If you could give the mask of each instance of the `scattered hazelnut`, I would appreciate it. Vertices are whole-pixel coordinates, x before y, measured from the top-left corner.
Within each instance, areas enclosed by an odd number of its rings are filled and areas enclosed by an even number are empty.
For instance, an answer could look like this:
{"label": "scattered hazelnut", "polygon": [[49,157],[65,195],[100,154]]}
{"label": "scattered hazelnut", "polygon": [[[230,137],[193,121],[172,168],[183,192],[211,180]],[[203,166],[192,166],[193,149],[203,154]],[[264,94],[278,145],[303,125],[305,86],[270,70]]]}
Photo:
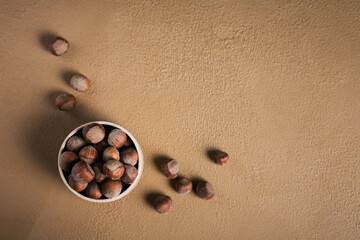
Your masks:
{"label": "scattered hazelnut", "polygon": [[165,176],[171,179],[173,179],[177,177],[178,176],[179,166],[178,162],[176,160],[172,160],[168,159],[170,160],[165,160],[161,165],[161,170]]}
{"label": "scattered hazelnut", "polygon": [[70,80],[70,83],[71,87],[77,91],[82,92],[86,91],[89,87],[89,81],[87,77],[83,75],[79,74],[75,74]]}
{"label": "scattered hazelnut", "polygon": [[163,215],[167,214],[170,210],[172,206],[172,199],[168,196],[161,195],[156,198],[154,202],[154,207],[157,212]]}
{"label": "scattered hazelnut", "polygon": [[67,172],[69,172],[71,171],[72,163],[73,165],[74,161],[78,159],[77,155],[74,152],[66,151],[60,155],[60,160],[59,158],[60,164],[61,169]]}
{"label": "scattered hazelnut", "polygon": [[213,156],[216,163],[220,165],[224,165],[225,164],[228,162],[229,158],[228,154],[226,152],[218,151],[213,155],[215,156]]}
{"label": "scattered hazelnut", "polygon": [[103,153],[103,161],[109,160],[112,159],[116,160],[120,160],[120,158],[118,150],[114,147],[112,146],[110,146],[106,148]]}
{"label": "scattered hazelnut", "polygon": [[73,110],[76,104],[76,99],[73,95],[66,93],[62,93],[57,96],[55,101],[58,108],[63,111],[68,111]]}
{"label": "scattered hazelnut", "polygon": [[117,180],[120,179],[123,174],[125,170],[125,168],[123,164],[120,161],[116,160],[107,160],[103,165],[103,173],[108,177],[113,180]]}
{"label": "scattered hazelnut", "polygon": [[99,187],[98,183],[94,182],[90,182],[86,188],[84,193],[86,197],[97,199],[101,198],[102,194]]}
{"label": "scattered hazelnut", "polygon": [[94,173],[95,171],[95,176],[94,180],[97,182],[102,182],[106,177],[106,175],[102,172],[103,164],[102,162],[97,162],[93,167]]}
{"label": "scattered hazelnut", "polygon": [[110,133],[107,140],[108,144],[115,147],[115,148],[119,148],[123,146],[125,143],[127,138],[126,133],[119,129],[113,129]]}
{"label": "scattered hazelnut", "polygon": [[102,154],[103,154],[104,150],[109,146],[105,140],[103,140],[98,143],[94,145],[94,146],[97,151],[99,155]]}
{"label": "scattered hazelnut", "polygon": [[82,131],[83,136],[86,142],[95,144],[99,142],[104,139],[105,135],[105,129],[101,124],[93,123],[84,127]]}
{"label": "scattered hazelnut", "polygon": [[73,167],[71,173],[72,176],[75,181],[83,183],[87,183],[93,180],[95,175],[95,174],[93,170],[89,164],[84,161],[78,161]]}
{"label": "scattered hazelnut", "polygon": [[69,176],[69,184],[71,188],[78,192],[81,192],[82,191],[87,187],[88,183],[84,183],[78,182],[74,180],[71,174]]}
{"label": "scattered hazelnut", "polygon": [[129,147],[127,147],[121,151],[120,156],[121,161],[125,164],[136,165],[136,164],[138,160],[138,154],[135,148]]}
{"label": "scattered hazelnut", "polygon": [[97,160],[98,156],[98,154],[95,148],[91,146],[87,146],[83,148],[82,148],[79,153],[79,158],[84,161],[88,163],[88,164],[92,164]]}
{"label": "scattered hazelnut", "polygon": [[122,181],[127,184],[132,184],[135,179],[136,178],[138,174],[138,170],[134,167],[130,165],[125,165],[125,171],[122,177]]}
{"label": "scattered hazelnut", "polygon": [[103,182],[102,182],[101,186],[101,190],[104,196],[108,198],[113,198],[119,195],[121,195],[120,194],[122,190],[122,183],[119,181],[107,179]]}
{"label": "scattered hazelnut", "polygon": [[212,184],[206,181],[203,181],[199,183],[196,188],[196,192],[199,197],[205,200],[208,200],[214,197],[215,193]]}
{"label": "scattered hazelnut", "polygon": [[86,145],[86,143],[83,138],[82,138],[78,136],[72,136],[68,141],[66,145],[66,148],[70,151],[74,152],[78,152],[80,149]]}
{"label": "scattered hazelnut", "polygon": [[56,37],[50,44],[49,48],[52,53],[57,56],[60,56],[66,53],[68,50],[70,46],[69,42],[65,39],[61,37]]}
{"label": "scattered hazelnut", "polygon": [[189,193],[192,189],[192,182],[187,178],[181,177],[183,178],[180,178],[176,179],[175,186],[176,191],[181,194],[185,194]]}

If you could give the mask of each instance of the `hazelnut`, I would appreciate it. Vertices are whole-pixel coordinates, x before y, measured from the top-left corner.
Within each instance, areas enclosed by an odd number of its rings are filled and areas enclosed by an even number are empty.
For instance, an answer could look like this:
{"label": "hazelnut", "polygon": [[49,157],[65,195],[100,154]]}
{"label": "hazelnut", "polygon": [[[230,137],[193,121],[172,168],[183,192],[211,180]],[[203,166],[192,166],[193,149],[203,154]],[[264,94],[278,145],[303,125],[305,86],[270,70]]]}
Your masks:
{"label": "hazelnut", "polygon": [[68,141],[66,145],[66,148],[70,151],[74,152],[78,152],[80,149],[86,145],[86,143],[83,138],[82,138],[78,136],[72,136]]}
{"label": "hazelnut", "polygon": [[138,174],[138,170],[134,167],[130,165],[125,165],[125,171],[122,177],[122,181],[127,184],[132,184],[135,179],[136,178]]}
{"label": "hazelnut", "polygon": [[79,153],[79,158],[84,161],[88,163],[88,164],[92,164],[97,160],[98,156],[98,154],[95,148],[91,146],[87,146],[83,148],[82,148]]}
{"label": "hazelnut", "polygon": [[120,160],[119,152],[118,151],[115,147],[111,146],[110,146],[106,148],[103,153],[103,159],[104,161],[112,159],[116,160]]}
{"label": "hazelnut", "polygon": [[102,162],[97,162],[93,167],[94,173],[95,171],[95,176],[94,180],[97,182],[102,182],[106,177],[106,175],[102,172],[103,164]]}
{"label": "hazelnut", "polygon": [[115,148],[119,148],[123,146],[125,143],[127,138],[126,133],[119,129],[113,129],[110,133],[107,140],[108,144],[115,147]]}
{"label": "hazelnut", "polygon": [[87,77],[83,75],[79,74],[75,74],[70,80],[70,83],[71,87],[77,91],[82,92],[86,91],[89,87],[89,81]]}
{"label": "hazelnut", "polygon": [[183,178],[180,178],[176,179],[175,186],[176,191],[181,194],[185,194],[189,193],[192,189],[192,182],[187,178],[181,177]]}
{"label": "hazelnut", "polygon": [[99,155],[102,154],[103,154],[104,150],[109,146],[105,140],[103,140],[98,143],[94,145],[94,146],[97,151]]}
{"label": "hazelnut", "polygon": [[102,194],[99,187],[98,183],[94,182],[90,182],[92,183],[89,183],[84,192],[85,196],[89,197],[90,198],[98,199],[101,198]]}
{"label": "hazelnut", "polygon": [[101,190],[104,196],[108,198],[112,198],[116,197],[121,194],[122,188],[122,183],[119,181],[107,179],[101,185]]}
{"label": "hazelnut", "polygon": [[203,181],[199,183],[196,188],[196,192],[199,197],[205,200],[208,200],[214,197],[215,193],[212,184],[206,181]]}
{"label": "hazelnut", "polygon": [[86,142],[95,144],[99,142],[104,139],[105,135],[105,129],[101,124],[93,123],[84,127],[82,131],[83,136]]}
{"label": "hazelnut", "polygon": [[172,199],[168,196],[161,195],[156,198],[154,202],[154,207],[157,212],[163,215],[167,214],[170,210],[172,206]]}
{"label": "hazelnut", "polygon": [[74,161],[78,159],[77,155],[74,152],[66,151],[60,155],[60,159],[59,160],[61,169],[65,171],[65,172],[69,172],[71,171],[72,163],[73,165]]}
{"label": "hazelnut", "polygon": [[88,183],[84,183],[78,182],[74,180],[71,174],[69,176],[69,186],[76,191],[79,192],[83,191],[83,190],[87,187]]}
{"label": "hazelnut", "polygon": [[113,160],[107,160],[103,165],[103,173],[108,177],[113,180],[117,180],[120,179],[123,174],[125,170],[125,168],[123,164],[120,161],[111,159]]}
{"label": "hazelnut", "polygon": [[218,151],[215,153],[214,154],[214,160],[217,164],[222,165],[226,164],[228,162],[229,158],[228,154],[226,152]]}
{"label": "hazelnut", "polygon": [[138,154],[135,148],[131,147],[127,147],[121,151],[120,156],[121,161],[125,164],[136,165],[136,164],[138,160]]}
{"label": "hazelnut", "polygon": [[56,37],[50,44],[49,48],[52,53],[57,56],[60,56],[66,53],[68,50],[70,46],[69,42],[65,39],[61,37]]}
{"label": "hazelnut", "polygon": [[55,101],[58,108],[63,111],[68,111],[73,110],[76,104],[76,99],[73,95],[66,93],[62,93],[57,96]]}
{"label": "hazelnut", "polygon": [[75,181],[83,183],[87,183],[93,180],[95,176],[95,174],[93,170],[89,164],[84,161],[78,161],[73,167],[71,173],[72,176]]}
{"label": "hazelnut", "polygon": [[178,162],[176,160],[168,159],[170,160],[165,160],[161,165],[161,170],[165,176],[171,179],[173,179],[177,177],[178,176],[179,166]]}

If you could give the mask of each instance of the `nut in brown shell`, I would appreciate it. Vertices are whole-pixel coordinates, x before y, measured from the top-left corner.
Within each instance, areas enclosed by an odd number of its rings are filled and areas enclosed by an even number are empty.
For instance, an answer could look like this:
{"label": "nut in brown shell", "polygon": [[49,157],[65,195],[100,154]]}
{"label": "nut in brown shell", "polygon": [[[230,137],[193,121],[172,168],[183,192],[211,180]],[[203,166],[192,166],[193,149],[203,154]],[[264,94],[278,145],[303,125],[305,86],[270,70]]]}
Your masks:
{"label": "nut in brown shell", "polygon": [[65,111],[70,111],[74,109],[76,105],[76,99],[73,95],[66,93],[62,93],[57,96],[55,101],[56,105],[60,110]]}
{"label": "nut in brown shell", "polygon": [[74,153],[74,152],[68,151],[64,151],[66,152],[61,153],[59,160],[60,168],[66,172],[70,172],[73,164],[78,158],[77,154]]}
{"label": "nut in brown shell", "polygon": [[157,197],[154,202],[154,209],[159,213],[163,215],[167,214],[170,210],[172,206],[172,199],[168,196],[161,195]]}
{"label": "nut in brown shell", "polygon": [[112,159],[116,160],[120,160],[120,156],[119,152],[115,147],[111,146],[107,147],[103,152],[103,161],[104,161]]}
{"label": "nut in brown shell", "polygon": [[61,37],[57,37],[49,43],[49,48],[51,52],[52,53],[57,56],[60,56],[64,54],[69,50],[70,46],[69,42],[65,39]]}
{"label": "nut in brown shell", "polygon": [[161,170],[165,176],[171,179],[173,179],[177,177],[178,176],[179,166],[178,162],[176,160],[170,159],[166,159],[168,160],[163,161],[161,165]]}
{"label": "nut in brown shell", "polygon": [[225,152],[221,151],[216,151],[213,156],[215,162],[220,165],[226,165],[224,164],[228,163],[229,159],[229,155]]}
{"label": "nut in brown shell", "polygon": [[121,179],[122,179],[123,182],[127,184],[132,184],[136,178],[138,174],[138,170],[134,167],[131,165],[125,165],[125,171]]}
{"label": "nut in brown shell", "polygon": [[78,182],[74,180],[71,174],[69,176],[68,183],[69,181],[69,186],[76,191],[79,192],[83,191],[86,187],[87,187],[88,183],[84,183]]}
{"label": "nut in brown shell", "polygon": [[182,177],[177,179],[176,179],[175,183],[175,187],[176,191],[180,194],[185,194],[189,193],[192,189],[192,183],[188,178]]}
{"label": "nut in brown shell", "polygon": [[74,180],[78,182],[84,183],[88,183],[92,181],[94,179],[95,175],[95,174],[92,168],[89,164],[84,161],[81,160],[75,164],[72,169],[71,174]]}
{"label": "nut in brown shell", "polygon": [[214,189],[211,183],[210,183],[206,181],[201,181],[196,187],[196,192],[199,197],[205,200],[208,200],[213,198],[215,194]]}
{"label": "nut in brown shell", "polygon": [[70,80],[70,84],[73,89],[80,92],[84,92],[88,89],[90,85],[89,81],[87,77],[81,74],[74,74]]}
{"label": "nut in brown shell", "polygon": [[120,161],[111,159],[112,160],[107,160],[103,165],[103,173],[112,180],[117,180],[121,178],[125,170],[125,168],[123,164]]}
{"label": "nut in brown shell", "polygon": [[131,147],[127,147],[121,151],[120,154],[120,159],[124,164],[128,164],[133,166],[136,165],[136,164],[138,160],[138,154],[135,148]]}
{"label": "nut in brown shell", "polygon": [[82,131],[82,134],[86,142],[90,143],[95,144],[103,140],[105,136],[105,129],[101,124],[93,123],[84,127]]}
{"label": "nut in brown shell", "polygon": [[88,163],[88,164],[92,164],[97,161],[98,155],[98,154],[96,150],[93,146],[87,146],[83,148],[82,148],[79,153],[79,158],[84,161]]}
{"label": "nut in brown shell", "polygon": [[73,136],[67,141],[66,146],[66,147],[69,151],[76,152],[77,152],[86,145],[86,143],[84,139],[82,137],[78,136]]}
{"label": "nut in brown shell", "polygon": [[110,133],[107,140],[108,144],[115,147],[115,148],[119,148],[123,146],[126,142],[127,136],[122,130],[118,129],[113,129]]}
{"label": "nut in brown shell", "polygon": [[98,162],[94,164],[93,169],[95,173],[95,178],[93,179],[97,182],[103,182],[101,181],[105,180],[106,176],[102,171],[103,164],[102,162]]}
{"label": "nut in brown shell", "polygon": [[99,187],[98,183],[94,182],[90,182],[92,183],[89,183],[84,192],[85,196],[86,196],[90,198],[97,199],[101,198],[102,194]]}
{"label": "nut in brown shell", "polygon": [[122,190],[122,184],[121,182],[116,180],[106,179],[105,181],[101,183],[101,188],[102,194],[106,197],[110,199],[115,197],[119,196]]}

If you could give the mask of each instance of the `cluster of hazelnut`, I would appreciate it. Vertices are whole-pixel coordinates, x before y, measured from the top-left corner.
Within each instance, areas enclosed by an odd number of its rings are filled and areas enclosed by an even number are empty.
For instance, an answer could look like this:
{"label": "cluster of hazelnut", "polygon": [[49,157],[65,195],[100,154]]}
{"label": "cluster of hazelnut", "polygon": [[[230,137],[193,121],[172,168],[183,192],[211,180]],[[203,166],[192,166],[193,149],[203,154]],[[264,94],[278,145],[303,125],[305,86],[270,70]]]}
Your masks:
{"label": "cluster of hazelnut", "polygon": [[[74,109],[76,104],[76,99],[74,95],[67,93],[60,93],[56,98],[55,103],[58,108],[63,111],[69,111]],[[69,50],[70,46],[69,42],[65,39],[61,37],[56,37],[50,44],[49,46],[50,50],[53,54],[57,56],[61,56],[67,52]],[[81,92],[85,92],[88,89],[90,85],[89,81],[87,77],[81,74],[74,74],[71,78],[69,83],[71,87],[77,91]]]}
{"label": "cluster of hazelnut", "polygon": [[138,174],[137,165],[138,167],[138,153],[129,137],[122,130],[105,125],[95,123],[91,123],[78,132],[67,140],[66,147],[60,156],[59,161],[60,166],[63,171],[64,175],[68,180],[69,186],[76,191],[87,197],[96,199],[105,198],[113,198],[117,196],[134,182]]}
{"label": "cluster of hazelnut", "polygon": [[[186,194],[190,192],[193,188],[193,184],[191,180],[185,177],[178,177],[179,165],[177,161],[172,159],[168,159],[161,163],[161,170],[164,175],[170,179],[175,179],[175,183],[174,186],[176,191],[180,194]],[[195,191],[197,195],[204,200],[208,200],[213,198],[215,194],[214,188],[210,182],[206,181],[202,181],[197,184]],[[157,212],[161,214],[167,214],[170,210],[172,206],[172,201],[171,196],[161,195],[154,200],[154,207]],[[212,156],[213,160],[218,164],[223,165],[227,163],[229,159],[229,157],[227,153],[220,151],[216,151]]]}

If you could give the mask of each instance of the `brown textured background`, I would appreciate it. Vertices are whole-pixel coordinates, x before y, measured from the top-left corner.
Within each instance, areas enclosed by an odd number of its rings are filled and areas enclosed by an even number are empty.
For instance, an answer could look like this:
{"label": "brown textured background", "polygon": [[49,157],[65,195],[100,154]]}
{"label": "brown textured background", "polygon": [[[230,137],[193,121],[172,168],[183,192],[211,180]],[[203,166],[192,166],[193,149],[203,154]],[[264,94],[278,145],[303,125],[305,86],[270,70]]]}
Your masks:
{"label": "brown textured background", "polygon": [[[360,235],[360,104],[360,1],[264,1],[199,0],[195,1],[7,1],[1,0],[0,4],[1,160],[0,239],[357,239]],[[57,151],[64,137],[75,127],[90,120],[107,120],[122,125],[133,133],[143,148],[145,160],[144,174],[136,189],[124,199],[108,204],[93,204],[76,197],[62,183],[57,171]],[[185,196],[179,196],[156,168],[160,156],[169,156],[180,161],[182,174],[191,178],[203,178],[213,183],[217,193],[213,200],[203,201],[192,193]],[[53,97],[59,90],[74,93],[79,102],[73,113],[60,112],[54,108]],[[53,35],[60,35],[68,39],[72,45],[70,51],[62,57],[54,57],[43,47]],[[167,216],[158,215],[147,202],[155,193],[165,193],[173,198],[173,208]],[[91,88],[85,95],[74,91],[65,83],[73,71],[83,73],[91,79]],[[209,161],[205,152],[213,147],[223,149],[231,155],[231,162],[222,168]]]}

